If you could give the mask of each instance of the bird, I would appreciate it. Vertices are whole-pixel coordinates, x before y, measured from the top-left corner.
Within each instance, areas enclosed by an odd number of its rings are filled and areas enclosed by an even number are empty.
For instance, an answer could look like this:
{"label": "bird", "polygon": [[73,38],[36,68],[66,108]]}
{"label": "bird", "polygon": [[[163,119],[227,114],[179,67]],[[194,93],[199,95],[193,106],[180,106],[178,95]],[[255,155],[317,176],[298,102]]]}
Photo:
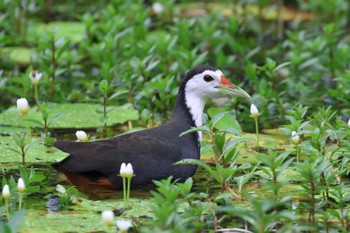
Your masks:
{"label": "bird", "polygon": [[98,188],[111,189],[122,189],[122,178],[117,174],[122,163],[131,163],[135,174],[132,180],[132,185],[142,185],[150,183],[154,180],[160,180],[172,176],[174,180],[183,181],[194,175],[197,166],[189,164],[175,165],[173,164],[184,159],[200,159],[200,142],[202,138],[201,132],[193,132],[180,136],[183,132],[202,125],[202,116],[206,100],[213,97],[220,92],[243,98],[250,98],[249,94],[239,87],[231,83],[217,67],[206,65],[201,65],[188,71],[181,80],[171,120],[157,127],[120,135],[112,138],[88,142],[81,142],[65,140],[54,142],[55,147],[69,154],[66,158],[59,162],[52,164],[53,168],[63,173],[73,185],[83,189],[94,189]]}

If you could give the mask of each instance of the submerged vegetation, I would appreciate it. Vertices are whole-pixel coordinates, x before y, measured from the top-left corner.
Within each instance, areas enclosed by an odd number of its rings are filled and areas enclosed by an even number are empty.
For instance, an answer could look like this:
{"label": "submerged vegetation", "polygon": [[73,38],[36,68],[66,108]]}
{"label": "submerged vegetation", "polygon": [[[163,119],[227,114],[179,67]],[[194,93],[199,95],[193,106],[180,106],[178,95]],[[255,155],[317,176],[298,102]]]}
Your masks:
{"label": "submerged vegetation", "polygon": [[[16,0],[0,2],[0,167],[2,195],[0,199],[0,232],[90,232],[94,231],[149,232],[305,232],[350,232],[350,119],[350,3],[345,0],[320,0],[266,1],[262,0],[192,1],[159,1],[155,3],[147,1],[57,1]],[[156,126],[170,118],[181,76],[189,69],[202,64],[209,64],[220,68],[233,83],[243,87],[252,96],[251,100],[214,99],[203,117],[204,125],[184,133],[201,131],[203,135],[201,160],[188,159],[177,163],[198,165],[196,176],[181,183],[168,179],[154,182],[154,186],[138,187],[131,190],[105,192],[101,190],[85,195],[62,179],[49,165],[53,162],[59,161],[67,155],[51,146],[55,140],[68,139],[86,141],[111,137],[122,132]],[[128,173],[126,182],[130,185],[132,175]],[[120,168],[116,168],[116,177]]]}

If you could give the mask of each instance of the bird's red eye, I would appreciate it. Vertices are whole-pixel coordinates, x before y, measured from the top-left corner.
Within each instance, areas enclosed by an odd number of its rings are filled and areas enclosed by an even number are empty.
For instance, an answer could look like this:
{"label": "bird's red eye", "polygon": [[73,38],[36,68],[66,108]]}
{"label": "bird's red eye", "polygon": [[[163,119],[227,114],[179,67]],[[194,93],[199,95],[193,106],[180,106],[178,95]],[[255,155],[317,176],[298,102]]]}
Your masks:
{"label": "bird's red eye", "polygon": [[212,77],[209,75],[205,75],[204,77],[204,81],[209,82],[213,81],[214,80],[213,77]]}

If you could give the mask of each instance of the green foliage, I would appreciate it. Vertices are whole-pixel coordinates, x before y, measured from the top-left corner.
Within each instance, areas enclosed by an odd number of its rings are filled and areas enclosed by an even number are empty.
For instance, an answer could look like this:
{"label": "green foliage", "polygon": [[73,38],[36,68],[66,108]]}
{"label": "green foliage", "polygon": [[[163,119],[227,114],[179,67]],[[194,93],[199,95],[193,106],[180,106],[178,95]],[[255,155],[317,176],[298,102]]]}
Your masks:
{"label": "green foliage", "polygon": [[[53,116],[48,122],[51,128],[92,128],[101,126],[100,117],[98,111],[102,110],[102,106],[97,104],[72,104],[65,103],[59,104],[54,108],[51,108],[49,114]],[[4,125],[8,125],[24,127],[28,126],[35,127],[42,127],[43,125],[42,120],[43,116],[34,106],[28,113],[26,118],[32,120],[28,121],[23,121],[18,114],[18,110],[14,108],[9,109],[0,114],[0,120]],[[108,125],[112,125],[125,122],[128,120],[136,120],[138,117],[138,113],[129,105],[117,106],[119,107],[110,106],[106,107],[109,112],[109,118]]]}
{"label": "green foliage", "polygon": [[24,221],[25,213],[24,211],[16,211],[12,216],[8,223],[3,223],[5,222],[0,221],[0,231],[3,233],[9,233],[18,232],[20,228]]}
{"label": "green foliage", "polygon": [[[148,232],[192,232],[217,231],[221,228],[243,231],[245,221],[250,232],[318,232],[349,232],[349,195],[348,177],[350,173],[350,127],[344,122],[350,118],[350,89],[349,2],[344,0],[298,0],[290,5],[286,1],[238,0],[219,2],[157,1],[164,5],[163,11],[158,13],[145,1],[35,1],[15,1],[0,1],[0,116],[0,168],[4,184],[8,183],[13,194],[9,200],[14,207],[18,198],[14,177],[21,176],[27,185],[25,196],[34,200],[36,195],[46,195],[52,188],[48,180],[53,176],[56,184],[56,174],[18,167],[20,161],[31,163],[34,167],[64,158],[66,154],[49,147],[64,128],[72,136],[71,129],[89,129],[90,133],[103,128],[105,138],[109,130],[127,122],[130,129],[133,124],[152,127],[170,118],[181,76],[192,67],[203,64],[216,65],[236,85],[243,86],[252,96],[252,103],[259,105],[260,151],[254,149],[254,135],[246,132],[254,132],[254,123],[249,114],[247,102],[230,99],[209,101],[218,106],[207,109],[203,126],[183,133],[199,132],[203,134],[202,148],[204,160],[183,160],[179,164],[196,164],[206,174],[182,184],[169,180],[156,181],[157,191],[153,191],[153,209],[143,217],[137,218],[135,231]],[[48,217],[27,208],[35,217],[14,212],[8,224],[0,221],[0,228],[5,232],[22,231],[15,222],[23,222],[30,232],[34,225],[46,226]],[[61,231],[97,231],[102,229],[96,223],[96,213],[81,212],[79,221],[87,220],[82,228],[62,228]],[[80,195],[74,187],[57,190],[62,207],[73,208],[72,203],[80,203]],[[19,97],[27,97],[32,108],[24,120],[13,105]],[[33,100],[34,91],[28,75],[33,69],[42,72],[43,76],[37,91],[38,101]],[[78,210],[72,216],[65,212],[55,216],[65,222],[74,218]],[[291,145],[290,138],[294,130],[300,137],[299,145]],[[134,218],[130,208],[121,217]],[[107,202],[104,200],[85,208],[90,209]],[[131,203],[143,210],[142,201],[136,205],[133,199]],[[45,141],[39,138],[44,130]],[[290,20],[290,14],[298,16]],[[114,201],[108,208],[116,206]],[[26,208],[33,205],[26,202]],[[282,5],[287,4],[288,12]],[[205,195],[197,190],[205,190]],[[271,128],[280,130],[267,131]]]}
{"label": "green foliage", "polygon": [[65,187],[61,185],[57,185],[56,188],[57,193],[59,197],[59,206],[63,208],[67,208],[73,204],[77,204],[79,203],[79,199],[84,196],[84,195],[79,192],[75,187],[69,187],[67,190]]}

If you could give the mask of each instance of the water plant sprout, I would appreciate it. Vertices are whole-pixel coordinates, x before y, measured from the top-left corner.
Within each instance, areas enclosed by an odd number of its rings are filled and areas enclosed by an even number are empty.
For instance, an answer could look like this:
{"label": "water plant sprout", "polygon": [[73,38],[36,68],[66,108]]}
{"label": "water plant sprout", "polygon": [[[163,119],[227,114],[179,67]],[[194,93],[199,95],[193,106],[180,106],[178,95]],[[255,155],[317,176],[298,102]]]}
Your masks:
{"label": "water plant sprout", "polygon": [[21,155],[22,159],[22,164],[25,168],[26,166],[26,162],[25,160],[26,154],[29,149],[34,143],[36,141],[32,140],[31,132],[22,132],[24,133],[18,132],[16,132],[12,135],[15,142],[20,149],[20,151],[17,150],[9,147],[8,149],[9,149],[15,152],[16,153]]}
{"label": "water plant sprout", "polygon": [[2,191],[2,196],[5,201],[6,213],[7,218],[9,221],[10,217],[10,213],[8,200],[10,196],[10,192],[9,185],[7,184],[5,184]]}
{"label": "water plant sprout", "polygon": [[107,96],[109,88],[108,85],[108,81],[104,79],[99,84],[99,88],[103,96],[103,137],[105,138],[107,135],[107,119],[108,121],[107,114]]}
{"label": "water plant sprout", "polygon": [[127,165],[124,163],[122,163],[120,170],[120,176],[122,177],[123,181],[123,187],[124,205],[125,209],[129,209],[130,187],[131,183],[131,179],[134,175],[133,170],[131,163],[128,163]]}
{"label": "water plant sprout", "polygon": [[254,104],[251,104],[250,111],[251,115],[250,115],[253,119],[254,117],[255,122],[256,134],[256,148],[258,152],[259,150],[259,129],[258,122],[259,112],[257,108]]}
{"label": "water plant sprout", "polygon": [[28,112],[30,108],[28,102],[26,98],[19,98],[21,99],[17,99],[17,108],[19,111],[21,115],[21,116],[25,116]]}
{"label": "water plant sprout", "polygon": [[39,95],[38,92],[39,92],[38,90],[39,82],[42,76],[42,73],[40,73],[37,71],[34,70],[30,72],[29,76],[34,89],[34,97],[37,107],[40,109]]}
{"label": "water plant sprout", "polygon": [[300,155],[299,146],[300,138],[298,134],[296,133],[298,132],[292,131],[291,137],[291,141],[295,146],[296,152],[297,162],[301,161],[300,160]]}
{"label": "water plant sprout", "polygon": [[25,190],[25,184],[23,179],[21,178],[19,178],[18,181],[17,189],[19,193],[19,210],[23,209],[22,208],[23,194]]}
{"label": "water plant sprout", "polygon": [[114,215],[113,211],[109,210],[104,210],[106,211],[102,211],[101,215],[103,223],[108,226],[113,226],[114,224]]}

